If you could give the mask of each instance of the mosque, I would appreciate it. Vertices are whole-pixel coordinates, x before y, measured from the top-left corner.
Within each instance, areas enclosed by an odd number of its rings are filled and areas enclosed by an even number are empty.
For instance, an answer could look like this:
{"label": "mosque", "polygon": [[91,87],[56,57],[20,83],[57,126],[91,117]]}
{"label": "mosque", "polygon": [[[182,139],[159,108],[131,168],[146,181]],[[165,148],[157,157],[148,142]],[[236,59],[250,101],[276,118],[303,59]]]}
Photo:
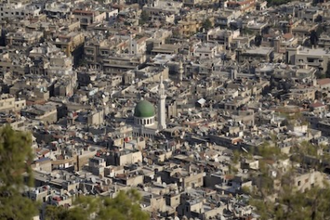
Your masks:
{"label": "mosque", "polygon": [[134,111],[134,115],[133,136],[154,137],[156,133],[166,128],[166,114],[165,110],[166,106],[165,107],[166,99],[165,88],[163,82],[163,77],[161,76],[158,92],[158,109],[157,107],[158,112],[157,121],[155,119],[156,113],[155,108],[152,103],[146,100],[140,100],[135,107]]}

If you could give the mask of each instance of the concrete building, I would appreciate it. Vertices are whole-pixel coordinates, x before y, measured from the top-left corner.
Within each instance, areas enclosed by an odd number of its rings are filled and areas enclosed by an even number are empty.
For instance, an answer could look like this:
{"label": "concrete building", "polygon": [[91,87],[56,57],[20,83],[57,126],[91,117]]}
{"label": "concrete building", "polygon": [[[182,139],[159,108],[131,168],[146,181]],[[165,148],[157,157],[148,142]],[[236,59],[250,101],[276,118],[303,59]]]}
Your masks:
{"label": "concrete building", "polygon": [[37,120],[39,120],[44,123],[47,124],[51,124],[56,122],[57,120],[57,110],[56,106],[52,105],[46,105],[48,104],[44,105],[35,105],[28,108],[22,110],[22,115],[29,118]]}
{"label": "concrete building", "polygon": [[110,163],[109,164],[117,166],[121,166],[133,164],[140,162],[142,162],[142,156],[141,151],[137,150],[125,150],[125,149],[119,152],[115,152],[110,154],[106,160]]}
{"label": "concrete building", "polygon": [[22,99],[23,100],[18,100],[13,96],[6,94],[1,94],[0,97],[0,112],[9,111],[19,111],[22,109],[26,107],[26,100]]}
{"label": "concrete building", "polygon": [[34,17],[39,16],[41,11],[41,7],[38,5],[28,4],[20,2],[15,3],[11,3],[10,2],[6,3],[0,4],[0,18],[1,20],[8,19],[13,19],[17,18],[18,19],[22,19],[29,16]]}
{"label": "concrete building", "polygon": [[320,48],[314,49],[299,46],[295,48],[289,48],[287,49],[286,58],[286,62],[293,65],[306,64],[309,66],[317,68],[317,69],[323,73],[327,72],[327,65],[330,57],[330,53],[328,49],[324,48]]}

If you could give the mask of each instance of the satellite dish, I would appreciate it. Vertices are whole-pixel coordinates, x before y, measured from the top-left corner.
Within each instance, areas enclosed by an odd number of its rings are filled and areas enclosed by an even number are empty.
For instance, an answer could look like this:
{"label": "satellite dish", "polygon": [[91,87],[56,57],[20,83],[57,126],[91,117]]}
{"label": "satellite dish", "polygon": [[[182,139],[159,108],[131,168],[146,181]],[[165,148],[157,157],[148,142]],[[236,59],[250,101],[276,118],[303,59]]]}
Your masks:
{"label": "satellite dish", "polygon": [[95,177],[91,177],[91,181],[92,183],[96,183],[96,178]]}

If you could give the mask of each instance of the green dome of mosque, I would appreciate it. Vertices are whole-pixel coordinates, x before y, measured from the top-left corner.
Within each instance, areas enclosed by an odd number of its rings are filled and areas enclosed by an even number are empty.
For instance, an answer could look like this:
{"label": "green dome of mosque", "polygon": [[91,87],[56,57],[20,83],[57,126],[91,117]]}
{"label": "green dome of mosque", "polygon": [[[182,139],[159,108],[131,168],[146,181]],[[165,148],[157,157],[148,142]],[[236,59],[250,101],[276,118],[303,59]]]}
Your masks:
{"label": "green dome of mosque", "polygon": [[153,104],[146,100],[141,100],[136,106],[134,110],[134,116],[136,117],[145,118],[154,117],[155,115],[155,109],[153,105]]}

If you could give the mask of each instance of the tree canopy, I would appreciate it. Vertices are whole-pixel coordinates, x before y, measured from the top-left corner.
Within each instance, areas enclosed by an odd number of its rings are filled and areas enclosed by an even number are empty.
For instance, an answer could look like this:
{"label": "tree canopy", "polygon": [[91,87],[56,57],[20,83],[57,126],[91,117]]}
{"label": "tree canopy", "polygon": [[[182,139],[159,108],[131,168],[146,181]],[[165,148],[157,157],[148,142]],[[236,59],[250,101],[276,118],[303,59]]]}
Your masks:
{"label": "tree canopy", "polygon": [[[27,185],[33,187],[33,177],[30,165],[33,159],[33,155],[31,147],[32,143],[32,136],[29,132],[15,131],[8,125],[0,128],[0,220],[26,220],[31,219],[38,214],[38,208],[41,208],[41,204],[33,201],[28,198],[23,196],[24,187]],[[135,190],[132,189],[125,192],[121,191],[113,198],[107,197],[81,196],[77,198],[72,207],[68,209],[61,206],[53,206],[49,205],[45,207],[45,220],[87,220],[91,219],[102,220],[145,220],[149,219],[149,215],[140,208],[141,195]]]}
{"label": "tree canopy", "polygon": [[0,219],[11,219],[20,220],[31,219],[37,212],[36,206],[32,201],[21,194],[24,186],[24,176],[26,176],[30,187],[32,184],[32,173],[30,168],[27,164],[32,161],[32,153],[31,149],[32,139],[30,133],[14,131],[9,125],[0,128],[0,181],[1,179],[0,188]]}
{"label": "tree canopy", "polygon": [[[270,219],[279,220],[303,220],[330,219],[330,211],[327,206],[328,202],[330,199],[330,187],[328,182],[324,180],[323,185],[313,185],[303,191],[297,188],[292,178],[295,176],[295,171],[294,166],[285,172],[277,172],[276,178],[268,174],[272,171],[272,167],[265,163],[268,160],[275,161],[289,158],[282,153],[276,144],[272,147],[269,143],[265,143],[253,152],[263,158],[259,160],[259,171],[255,173],[254,180],[255,186],[249,189],[244,189],[244,193],[250,194],[250,205],[256,207],[256,211],[260,216],[260,220],[266,220]],[[303,141],[296,144],[293,148],[290,159],[293,164],[294,163],[298,163],[305,166],[308,164],[304,161],[304,157],[309,156],[324,158],[319,152],[324,148],[322,145],[314,145],[306,141]],[[233,154],[233,161],[238,161],[240,157],[245,157],[253,155],[250,151],[249,153],[235,151]],[[315,166],[311,163],[308,167],[316,169],[323,169],[321,165]],[[276,142],[275,138],[272,138],[272,143]],[[292,155],[298,156],[294,158]]]}
{"label": "tree canopy", "polygon": [[211,29],[212,27],[212,21],[211,23],[210,19],[206,19],[202,24],[202,28],[206,30],[207,31]]}
{"label": "tree canopy", "polygon": [[250,204],[256,207],[256,210],[259,215],[261,220],[266,220],[270,219],[279,220],[303,220],[330,219],[330,211],[327,206],[328,202],[330,198],[330,190],[329,186],[323,188],[315,187],[304,192],[298,191],[293,190],[290,186],[283,187],[283,191],[279,193],[278,198],[276,202],[271,201],[260,198],[255,198],[250,200]]}
{"label": "tree canopy", "polygon": [[149,16],[147,12],[146,11],[142,11],[142,12],[140,16],[139,24],[142,25],[148,22],[149,20]]}
{"label": "tree canopy", "polygon": [[132,189],[127,191],[120,191],[117,196],[113,198],[107,197],[101,197],[83,196],[78,198],[74,207],[67,210],[62,207],[56,207],[51,206],[47,207],[46,212],[46,220],[89,220],[91,216],[94,216],[94,219],[101,220],[145,220],[149,219],[149,214],[141,210],[140,204],[141,198],[140,194],[136,190]]}

